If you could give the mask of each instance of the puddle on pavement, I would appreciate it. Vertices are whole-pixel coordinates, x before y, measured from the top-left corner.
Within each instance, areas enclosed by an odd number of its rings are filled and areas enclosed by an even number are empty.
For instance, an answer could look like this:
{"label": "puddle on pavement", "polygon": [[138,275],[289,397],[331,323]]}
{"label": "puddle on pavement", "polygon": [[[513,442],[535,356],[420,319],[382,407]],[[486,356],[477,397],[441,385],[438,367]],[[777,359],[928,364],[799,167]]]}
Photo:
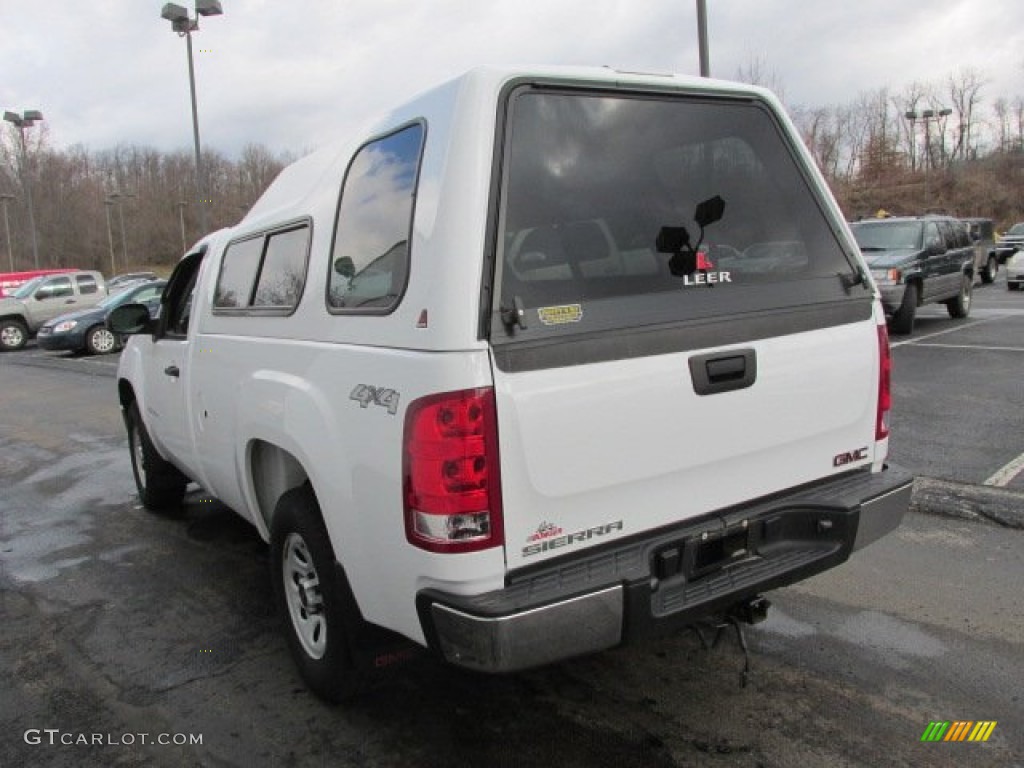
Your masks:
{"label": "puddle on pavement", "polygon": [[759,629],[786,637],[791,638],[805,637],[817,634],[818,629],[810,624],[795,619],[787,615],[774,606],[769,610],[767,619],[762,623],[758,625]]}
{"label": "puddle on pavement", "polygon": [[840,638],[859,646],[873,648],[896,663],[900,657],[931,658],[940,656],[947,651],[945,644],[912,624],[882,613],[873,611],[864,611],[847,618],[837,629],[834,634]]}
{"label": "puddle on pavement", "polygon": [[846,616],[830,616],[819,625],[812,625],[789,616],[774,606],[769,612],[767,620],[757,626],[757,630],[792,639],[802,638],[822,634],[836,638],[861,648],[870,649],[875,656],[888,665],[896,668],[907,667],[909,658],[933,658],[943,655],[948,650],[944,643],[913,624],[876,611],[862,611]]}
{"label": "puddle on pavement", "polygon": [[29,445],[9,444],[7,465],[34,466],[11,486],[4,495],[0,525],[0,565],[5,576],[17,582],[38,582],[53,579],[66,570],[76,568],[93,559],[93,555],[82,556],[80,548],[91,542],[96,508],[129,502],[135,490],[124,440],[99,440],[94,438],[68,436],[77,449],[65,456],[43,454]]}

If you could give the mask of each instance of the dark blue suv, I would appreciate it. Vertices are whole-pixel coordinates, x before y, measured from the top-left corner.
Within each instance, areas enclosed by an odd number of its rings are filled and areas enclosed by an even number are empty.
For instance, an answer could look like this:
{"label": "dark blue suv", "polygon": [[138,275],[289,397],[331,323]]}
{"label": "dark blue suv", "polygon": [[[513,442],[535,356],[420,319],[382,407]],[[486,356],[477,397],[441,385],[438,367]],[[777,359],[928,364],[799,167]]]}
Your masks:
{"label": "dark blue suv", "polygon": [[853,223],[851,228],[881,293],[882,302],[893,332],[899,334],[912,333],[917,308],[923,304],[943,302],[952,318],[964,318],[969,314],[974,276],[975,251],[966,227],[960,220],[943,216],[921,216],[864,220]]}

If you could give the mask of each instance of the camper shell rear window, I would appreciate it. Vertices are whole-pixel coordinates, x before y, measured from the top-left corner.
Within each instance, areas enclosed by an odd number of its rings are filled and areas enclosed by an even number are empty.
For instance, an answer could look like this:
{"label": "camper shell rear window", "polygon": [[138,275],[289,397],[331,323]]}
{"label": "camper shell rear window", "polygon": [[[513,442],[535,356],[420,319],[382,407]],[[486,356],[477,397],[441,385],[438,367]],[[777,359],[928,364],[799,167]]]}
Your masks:
{"label": "camper shell rear window", "polygon": [[[846,252],[791,146],[769,108],[749,99],[663,94],[642,95],[520,86],[508,95],[494,250],[495,286],[489,321],[491,343],[497,347],[654,328],[855,301],[857,317],[868,316],[870,293],[863,284],[851,292],[849,282],[857,278],[856,259]],[[808,319],[806,311],[800,324],[821,327],[821,318]]]}

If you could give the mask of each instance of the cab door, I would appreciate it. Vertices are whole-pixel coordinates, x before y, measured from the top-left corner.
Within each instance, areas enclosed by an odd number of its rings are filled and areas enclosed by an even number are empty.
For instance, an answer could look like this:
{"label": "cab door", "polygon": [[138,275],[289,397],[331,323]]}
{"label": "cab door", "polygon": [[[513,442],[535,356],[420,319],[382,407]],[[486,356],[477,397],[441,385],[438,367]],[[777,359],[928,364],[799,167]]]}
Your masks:
{"label": "cab door", "polygon": [[147,387],[144,418],[151,438],[165,458],[173,463],[191,478],[196,479],[196,465],[190,428],[190,411],[188,391],[190,352],[194,330],[190,328],[194,289],[206,248],[188,255],[180,262],[172,274],[161,297],[159,314],[152,352],[146,359],[145,381]]}
{"label": "cab door", "polygon": [[924,228],[922,259],[922,300],[926,302],[948,292],[949,256],[945,233],[940,229],[938,221],[925,221]]}
{"label": "cab door", "polygon": [[76,309],[76,297],[70,276],[61,275],[48,278],[42,282],[32,297],[24,302],[29,318],[30,324],[33,328],[37,328],[47,321]]}

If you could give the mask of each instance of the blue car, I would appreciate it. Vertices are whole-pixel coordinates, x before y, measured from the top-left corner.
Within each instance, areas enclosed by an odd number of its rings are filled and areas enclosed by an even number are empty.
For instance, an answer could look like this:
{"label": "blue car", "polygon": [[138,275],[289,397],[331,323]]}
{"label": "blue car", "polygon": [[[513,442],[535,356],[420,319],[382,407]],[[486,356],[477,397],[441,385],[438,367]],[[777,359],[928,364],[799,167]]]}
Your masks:
{"label": "blue car", "polygon": [[114,308],[127,303],[143,303],[149,308],[151,315],[155,315],[159,306],[159,300],[166,283],[165,279],[140,283],[109,297],[93,307],[59,316],[45,323],[37,332],[36,341],[40,348],[53,351],[83,351],[93,354],[106,354],[119,350],[122,343],[120,338],[106,328],[106,317]]}

